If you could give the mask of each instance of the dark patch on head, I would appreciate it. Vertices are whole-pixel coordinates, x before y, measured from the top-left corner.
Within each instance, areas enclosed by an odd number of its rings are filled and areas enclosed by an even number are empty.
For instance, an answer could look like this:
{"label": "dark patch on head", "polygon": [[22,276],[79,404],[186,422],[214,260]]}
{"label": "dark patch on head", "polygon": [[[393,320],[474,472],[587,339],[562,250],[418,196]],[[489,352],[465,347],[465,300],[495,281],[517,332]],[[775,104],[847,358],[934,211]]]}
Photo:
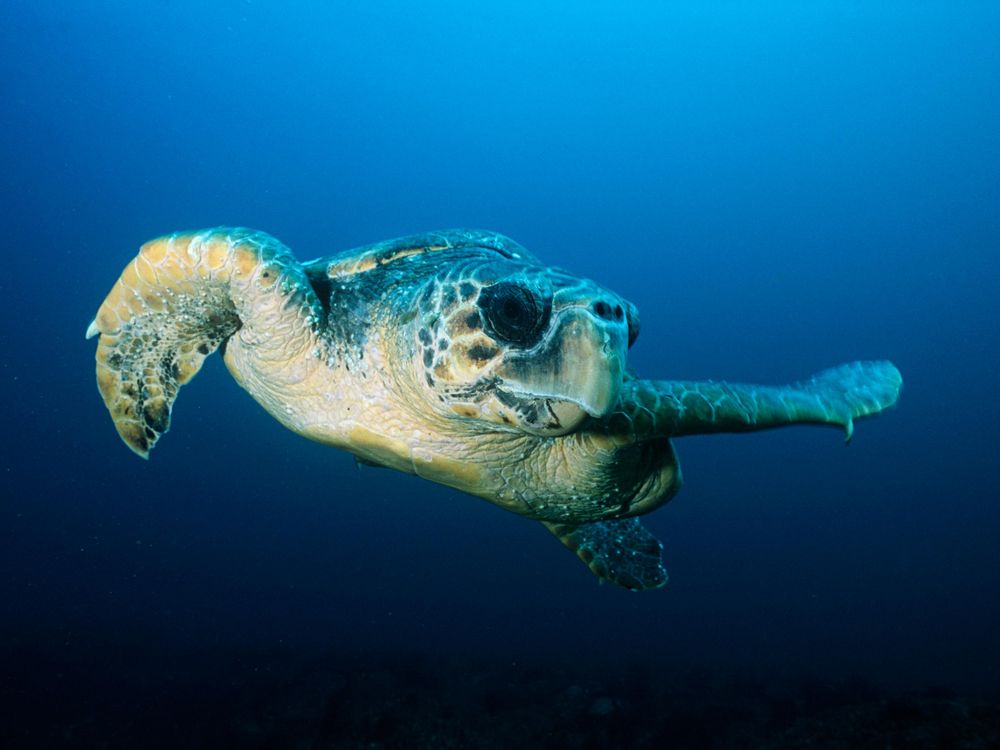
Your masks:
{"label": "dark patch on head", "polygon": [[423,356],[423,360],[425,367],[430,367],[433,363],[433,356],[434,358],[433,350],[429,348],[424,349]]}
{"label": "dark patch on head", "polygon": [[495,376],[478,380],[470,384],[449,388],[449,396],[455,399],[474,401],[478,401],[494,392],[499,381]]}
{"label": "dark patch on head", "polygon": [[476,287],[470,282],[466,281],[461,283],[459,287],[459,292],[462,298],[467,300],[472,297],[476,290]]}
{"label": "dark patch on head", "polygon": [[428,386],[433,387],[435,382],[432,376],[429,372],[425,372],[425,378]]}
{"label": "dark patch on head", "polygon": [[421,343],[428,347],[431,343],[431,337],[429,333],[426,328],[421,328],[418,333],[418,337]]}
{"label": "dark patch on head", "polygon": [[472,330],[480,329],[481,325],[481,320],[479,312],[472,312],[466,317],[465,322],[468,328]]}
{"label": "dark patch on head", "polygon": [[204,343],[200,343],[197,348],[198,352],[203,355],[208,355],[211,351],[209,346]]}
{"label": "dark patch on head", "polygon": [[468,348],[468,355],[473,359],[479,361],[484,361],[489,360],[496,356],[498,349],[478,344]]}
{"label": "dark patch on head", "polygon": [[445,351],[449,345],[449,341],[443,338],[438,341],[438,351]]}
{"label": "dark patch on head", "polygon": [[447,308],[455,304],[457,298],[455,290],[451,285],[444,288],[442,295],[442,307]]}

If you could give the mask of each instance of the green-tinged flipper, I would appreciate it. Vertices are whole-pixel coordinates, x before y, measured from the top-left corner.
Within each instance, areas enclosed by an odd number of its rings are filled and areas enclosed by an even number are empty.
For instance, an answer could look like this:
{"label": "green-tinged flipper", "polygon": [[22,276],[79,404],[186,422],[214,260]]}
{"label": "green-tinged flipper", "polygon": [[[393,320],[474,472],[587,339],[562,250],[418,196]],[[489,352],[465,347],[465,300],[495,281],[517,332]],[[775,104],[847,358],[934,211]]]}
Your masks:
{"label": "green-tinged flipper", "polygon": [[668,575],[661,561],[663,548],[659,540],[646,529],[637,517],[617,520],[596,522],[577,525],[550,523],[544,524],[561,542],[578,555],[599,578],[635,591],[662,587],[667,583]]}
{"label": "green-tinged flipper", "polygon": [[852,438],[855,420],[877,414],[895,405],[902,387],[902,377],[898,369],[889,361],[861,361],[843,365],[823,371],[808,380],[785,386],[764,386],[711,381],[698,382],[646,380],[637,379],[624,382],[619,410],[605,420],[610,431],[643,439],[658,436],[668,437],[723,432],[746,432],[796,424],[814,424],[838,426],[845,430],[847,442]]}

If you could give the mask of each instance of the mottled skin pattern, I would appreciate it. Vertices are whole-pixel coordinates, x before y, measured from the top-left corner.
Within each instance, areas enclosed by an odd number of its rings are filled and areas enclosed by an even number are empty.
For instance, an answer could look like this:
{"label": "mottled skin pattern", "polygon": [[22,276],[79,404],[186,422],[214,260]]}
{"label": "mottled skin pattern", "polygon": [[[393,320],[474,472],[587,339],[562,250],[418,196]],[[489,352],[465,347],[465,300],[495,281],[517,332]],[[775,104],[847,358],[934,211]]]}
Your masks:
{"label": "mottled skin pattern", "polygon": [[635,519],[669,500],[680,486],[680,470],[669,438],[694,433],[755,430],[796,423],[837,424],[851,436],[854,420],[894,405],[902,383],[898,371],[887,362],[854,363],[822,373],[809,381],[785,387],[640,380],[625,372],[626,354],[639,332],[636,307],[595,283],[543,265],[516,242],[490,231],[454,230],[403,238],[300,264],[276,239],[260,232],[226,228],[171,235],[145,244],[104,301],[87,335],[99,335],[96,370],[99,388],[123,441],[144,458],[167,428],[178,388],[196,375],[205,357],[223,345],[225,363],[236,380],[277,420],[303,436],[350,451],[361,461],[409,472],[478,496],[545,524],[599,576],[635,590],[664,584],[660,543]]}

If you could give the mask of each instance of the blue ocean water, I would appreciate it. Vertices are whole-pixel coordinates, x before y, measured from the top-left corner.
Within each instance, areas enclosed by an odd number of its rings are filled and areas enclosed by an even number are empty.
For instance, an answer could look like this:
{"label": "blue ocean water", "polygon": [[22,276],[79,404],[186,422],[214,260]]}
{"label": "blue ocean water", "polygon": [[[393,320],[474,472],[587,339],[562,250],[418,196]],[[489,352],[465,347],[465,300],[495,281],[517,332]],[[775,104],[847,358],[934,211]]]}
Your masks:
{"label": "blue ocean water", "polygon": [[[1000,695],[1000,507],[995,476],[1000,345],[1000,7],[991,3],[754,3],[162,2],[8,2],[0,26],[3,355],[2,502],[0,506],[0,646],[8,729],[21,743],[47,745],[46,729],[89,716],[89,732],[61,733],[61,747],[112,736],[123,685],[150,688],[168,717],[177,685],[242,685],[281,664],[407,659],[433,664],[483,660],[510,668],[615,669],[630,664],[662,677],[692,672],[751,675],[765,685],[807,676],[828,684],[855,678],[892,692],[939,687],[967,695]],[[835,431],[807,428],[677,441],[686,484],[676,499],[646,520],[664,542],[669,586],[641,595],[602,585],[541,527],[460,493],[393,472],[357,467],[351,457],[286,432],[234,384],[217,356],[180,395],[171,431],[145,463],[120,442],[96,391],[87,323],[140,243],[164,232],[222,224],[270,231],[305,259],[412,232],[463,225],[502,231],[550,263],[598,280],[638,305],[644,327],[629,362],[644,377],[784,383],[846,360],[889,358],[907,381],[897,410],[860,425],[849,449]]]}

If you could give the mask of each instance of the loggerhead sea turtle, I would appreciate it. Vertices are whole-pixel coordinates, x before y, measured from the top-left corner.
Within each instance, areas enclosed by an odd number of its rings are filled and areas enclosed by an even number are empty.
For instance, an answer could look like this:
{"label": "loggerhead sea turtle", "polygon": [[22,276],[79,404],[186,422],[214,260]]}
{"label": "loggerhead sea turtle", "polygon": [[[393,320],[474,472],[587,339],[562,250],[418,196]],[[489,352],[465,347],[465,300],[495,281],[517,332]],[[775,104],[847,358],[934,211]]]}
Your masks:
{"label": "loggerhead sea turtle", "polygon": [[880,412],[896,402],[903,379],[889,361],[857,362],[826,370],[806,381],[783,387],[638,379],[626,369],[626,355],[640,329],[635,306],[589,280],[546,266],[510,238],[488,231],[450,230],[399,238],[301,264],[272,236],[243,228],[219,228],[171,235],[147,242],[121,275],[86,333],[100,336],[96,356],[97,384],[122,439],[143,458],[167,429],[177,390],[198,372],[205,358],[221,346],[229,372],[272,416],[297,434],[350,451],[363,463],[391,467],[470,493],[544,524],[599,577],[634,590],[663,586],[668,577],[661,563],[662,544],[637,519],[668,501],[680,487],[682,477],[670,438],[700,433],[749,431],[799,423],[837,425],[851,438],[854,420]]}

